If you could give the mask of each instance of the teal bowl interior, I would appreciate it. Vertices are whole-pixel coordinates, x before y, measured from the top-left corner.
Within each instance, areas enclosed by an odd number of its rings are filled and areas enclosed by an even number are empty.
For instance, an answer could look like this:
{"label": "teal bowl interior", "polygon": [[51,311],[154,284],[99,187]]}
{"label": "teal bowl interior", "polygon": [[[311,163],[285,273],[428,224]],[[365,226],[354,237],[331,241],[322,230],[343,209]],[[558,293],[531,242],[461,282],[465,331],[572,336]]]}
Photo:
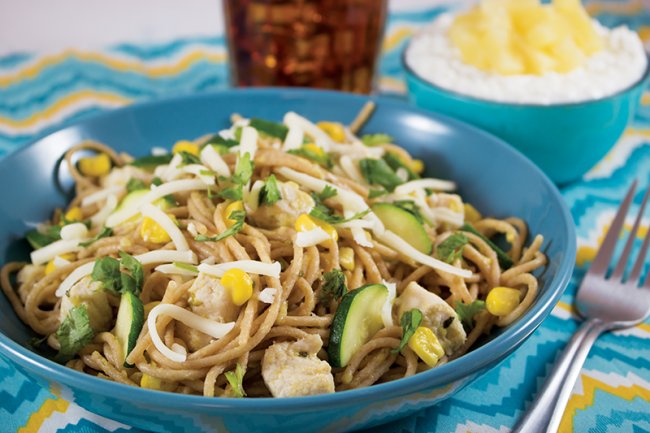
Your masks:
{"label": "teal bowl interior", "polygon": [[[531,232],[544,234],[549,263],[540,275],[541,291],[533,306],[516,323],[495,333],[484,344],[457,360],[412,377],[366,388],[327,395],[287,399],[226,399],[172,394],[136,388],[103,380],[66,368],[43,357],[28,347],[29,340],[35,335],[18,319],[5,296],[0,296],[0,354],[21,371],[44,384],[60,389],[62,394],[88,410],[142,429],[160,432],[259,432],[263,431],[336,432],[370,426],[404,416],[444,399],[502,360],[525,340],[550,312],[570,280],[575,256],[575,235],[571,217],[556,188],[530,161],[497,138],[460,122],[413,108],[401,102],[374,97],[377,111],[364,128],[364,132],[383,132],[391,135],[412,154],[426,162],[428,175],[457,180],[461,193],[485,214],[503,217],[513,215],[528,220]],[[350,122],[369,98],[349,94],[306,90],[254,89],[191,96],[136,105],[102,114],[51,134],[0,161],[0,184],[12,186],[0,189],[0,256],[3,262],[27,257],[28,250],[22,236],[26,229],[49,217],[53,208],[65,205],[70,198],[72,182],[66,169],[56,169],[61,156],[66,149],[84,139],[94,139],[137,156],[148,154],[152,146],[168,147],[177,140],[196,137],[223,128],[232,112],[279,121],[286,111],[294,110],[312,119]]]}
{"label": "teal bowl interior", "polygon": [[419,107],[462,120],[494,134],[511,144],[532,160],[556,183],[563,184],[577,180],[606,155],[620,137],[634,114],[650,75],[650,63],[641,79],[626,89],[610,96],[586,102],[546,105],[503,103],[470,97],[435,85],[418,76],[408,65],[403,54],[402,58],[410,101]]}

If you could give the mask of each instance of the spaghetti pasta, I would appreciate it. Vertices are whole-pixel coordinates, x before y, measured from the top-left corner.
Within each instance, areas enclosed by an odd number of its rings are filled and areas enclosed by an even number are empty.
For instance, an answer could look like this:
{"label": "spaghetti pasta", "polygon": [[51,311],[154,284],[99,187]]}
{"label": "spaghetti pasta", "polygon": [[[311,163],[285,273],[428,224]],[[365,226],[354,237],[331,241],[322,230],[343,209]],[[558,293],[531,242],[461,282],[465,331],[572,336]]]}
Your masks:
{"label": "spaghetti pasta", "polygon": [[[74,369],[126,384],[174,392],[228,397],[309,395],[367,386],[412,375],[462,355],[494,327],[509,326],[535,302],[539,284],[534,272],[547,264],[540,234],[526,247],[527,225],[519,219],[478,218],[468,229],[461,198],[454,193],[454,182],[420,177],[418,162],[386,136],[369,139],[355,135],[375,107],[367,106],[350,128],[329,122],[325,129],[294,113],[287,113],[284,124],[232,116],[237,120],[226,132],[194,141],[197,152],[180,151],[173,155],[137,159],[90,140],[73,147],[63,157],[76,184],[76,194],[66,212],[56,210],[52,219],[26,235],[34,250],[31,263],[7,263],[1,268],[0,284],[18,316],[58,352],[56,359]],[[106,154],[114,164],[110,172],[97,178],[83,173],[76,164],[80,150]],[[515,290],[518,299],[508,300],[509,310],[498,315],[486,300],[501,285]],[[502,234],[510,250],[504,253],[492,240]],[[70,222],[66,217],[74,207],[82,217]]]}

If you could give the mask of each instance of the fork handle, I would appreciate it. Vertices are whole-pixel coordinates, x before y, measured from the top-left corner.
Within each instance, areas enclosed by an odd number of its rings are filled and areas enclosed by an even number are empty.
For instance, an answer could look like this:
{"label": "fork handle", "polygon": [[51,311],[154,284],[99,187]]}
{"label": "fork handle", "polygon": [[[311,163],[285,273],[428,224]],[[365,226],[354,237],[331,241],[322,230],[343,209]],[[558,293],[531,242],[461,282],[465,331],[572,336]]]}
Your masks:
{"label": "fork handle", "polygon": [[564,410],[569,399],[574,385],[590,350],[597,337],[606,330],[607,326],[601,320],[589,319],[581,324],[565,348],[535,399],[524,416],[511,433],[553,433],[557,432]]}

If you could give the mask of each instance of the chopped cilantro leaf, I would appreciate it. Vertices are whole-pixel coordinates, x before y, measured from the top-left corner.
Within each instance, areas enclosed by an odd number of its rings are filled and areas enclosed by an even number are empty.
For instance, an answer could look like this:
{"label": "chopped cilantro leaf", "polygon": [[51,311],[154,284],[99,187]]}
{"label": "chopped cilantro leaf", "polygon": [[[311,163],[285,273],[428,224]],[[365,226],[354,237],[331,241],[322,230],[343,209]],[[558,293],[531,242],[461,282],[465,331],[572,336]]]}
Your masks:
{"label": "chopped cilantro leaf", "polygon": [[400,320],[400,324],[402,328],[402,337],[400,343],[398,347],[392,350],[393,354],[399,353],[407,344],[409,340],[416,330],[420,325],[422,321],[423,315],[419,309],[415,308],[406,312],[401,316]]}
{"label": "chopped cilantro leaf", "polygon": [[334,166],[329,155],[325,152],[318,152],[311,149],[307,147],[303,146],[302,148],[289,150],[287,153],[298,156],[303,157],[312,161],[326,168],[330,168]]}
{"label": "chopped cilantro leaf", "polygon": [[252,118],[248,125],[256,129],[259,133],[284,140],[288,132],[288,127],[281,123],[274,122],[261,119],[257,118]]}
{"label": "chopped cilantro leaf", "polygon": [[84,242],[80,242],[79,245],[83,247],[87,247],[91,245],[98,240],[102,238],[112,236],[113,232],[112,228],[106,227],[104,226],[94,237]]}
{"label": "chopped cilantro leaf", "polygon": [[328,302],[333,299],[339,301],[347,292],[346,282],[344,273],[336,268],[323,274],[321,290],[319,296],[319,300],[322,302]]}
{"label": "chopped cilantro leaf", "polygon": [[69,310],[65,318],[61,323],[56,332],[56,337],[60,347],[58,354],[56,355],[55,360],[62,363],[66,362],[72,358],[85,346],[94,338],[94,332],[90,325],[90,321],[87,310],[85,305],[80,305]]}
{"label": "chopped cilantro leaf", "polygon": [[168,164],[171,160],[173,156],[172,154],[166,154],[162,155],[151,155],[139,158],[129,163],[130,165],[148,170],[152,170],[159,165]]}
{"label": "chopped cilantro leaf", "polygon": [[466,235],[460,232],[456,232],[448,237],[436,247],[436,254],[439,259],[452,264],[456,259],[461,259],[464,247],[470,242]]}
{"label": "chopped cilantro leaf", "polygon": [[181,165],[201,164],[200,158],[195,155],[186,151],[180,151],[179,153],[182,159]]}
{"label": "chopped cilantro leaf", "polygon": [[473,328],[474,316],[482,311],[485,307],[485,302],[480,300],[476,300],[469,304],[466,304],[462,302],[455,302],[455,310],[459,318],[466,328]]}
{"label": "chopped cilantro leaf", "polygon": [[243,380],[245,372],[242,366],[238,363],[234,371],[229,371],[224,374],[231,388],[231,391],[234,397],[239,398],[245,397],[246,394],[243,388]]}
{"label": "chopped cilantro leaf", "polygon": [[387,190],[392,192],[397,186],[403,183],[402,179],[399,178],[391,168],[384,160],[380,159],[364,158],[359,161],[359,166],[363,176],[370,185],[375,184],[383,186]]}
{"label": "chopped cilantro leaf", "polygon": [[136,178],[130,178],[128,182],[127,183],[126,188],[128,193],[132,192],[136,190],[147,189],[147,187],[145,183],[140,179]]}
{"label": "chopped cilantro leaf", "polygon": [[243,227],[245,220],[246,213],[241,210],[233,210],[227,218],[235,221],[233,225],[229,228],[220,234],[214,237],[210,237],[203,235],[199,235],[195,237],[195,240],[199,242],[204,242],[208,241],[212,242],[216,242],[238,233]]}
{"label": "chopped cilantro leaf", "polygon": [[398,157],[395,153],[391,152],[387,152],[383,157],[383,159],[396,173],[398,169],[403,168],[408,173],[408,181],[418,179],[421,177],[417,174]]}
{"label": "chopped cilantro leaf", "polygon": [[265,181],[264,185],[260,192],[260,203],[266,205],[272,205],[278,201],[282,198],[280,192],[277,181],[274,175],[272,173]]}

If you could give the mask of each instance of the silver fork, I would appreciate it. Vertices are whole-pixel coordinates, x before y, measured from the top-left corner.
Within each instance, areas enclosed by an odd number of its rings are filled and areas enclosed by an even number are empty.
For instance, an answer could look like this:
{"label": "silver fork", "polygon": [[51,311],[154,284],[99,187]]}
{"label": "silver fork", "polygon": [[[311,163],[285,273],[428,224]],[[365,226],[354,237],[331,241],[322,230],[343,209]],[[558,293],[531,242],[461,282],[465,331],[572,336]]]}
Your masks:
{"label": "silver fork", "polygon": [[563,351],[553,370],[527,412],[514,429],[512,433],[555,433],[558,429],[563,413],[581,369],[591,348],[598,336],[607,331],[632,327],[644,321],[650,313],[650,270],[642,283],[641,278],[645,258],[650,242],[650,228],[644,239],[636,261],[627,278],[624,277],[629,258],[650,193],[650,188],[646,191],[633,227],[629,235],[620,258],[610,276],[607,275],[618,238],[622,230],[626,215],[633,200],[637,182],[635,181],[629,189],[590,268],[579,287],[576,298],[575,307],[584,320]]}

